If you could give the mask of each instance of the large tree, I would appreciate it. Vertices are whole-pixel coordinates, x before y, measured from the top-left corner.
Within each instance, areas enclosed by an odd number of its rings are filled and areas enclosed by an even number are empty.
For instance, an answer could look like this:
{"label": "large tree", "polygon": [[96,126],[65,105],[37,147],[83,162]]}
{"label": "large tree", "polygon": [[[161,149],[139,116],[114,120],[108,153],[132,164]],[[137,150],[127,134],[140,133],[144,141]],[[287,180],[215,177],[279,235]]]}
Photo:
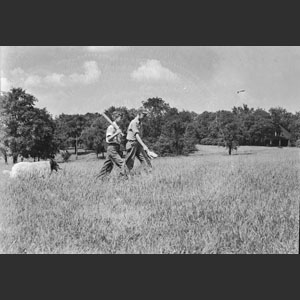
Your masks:
{"label": "large tree", "polygon": [[5,95],[1,95],[0,93],[0,155],[4,155],[3,156],[6,164],[8,162],[7,159],[8,153],[7,155],[8,147],[7,138],[6,127],[5,123],[6,115],[4,114],[4,110],[3,106],[4,100]]}
{"label": "large tree", "polygon": [[93,123],[90,127],[85,128],[81,134],[80,138],[84,147],[89,150],[94,150],[96,154],[97,158],[98,158],[99,153],[102,153],[102,157],[104,157],[105,147],[106,125],[107,125],[105,120],[101,117],[98,117]]}
{"label": "large tree", "polygon": [[161,130],[161,133],[154,146],[156,151],[162,155],[179,155],[183,154],[184,144],[184,136],[186,127],[184,123],[181,119],[178,110],[175,108],[170,108],[168,112],[164,117],[165,118],[164,123]]}
{"label": "large tree", "polygon": [[253,113],[254,122],[253,123],[249,129],[249,134],[252,146],[253,145],[265,145],[269,144],[273,137],[275,132],[274,124],[273,123],[271,117],[269,113],[262,109],[258,108]]}
{"label": "large tree", "polygon": [[[282,129],[281,125],[282,126],[289,131],[293,131],[293,114],[288,112],[287,111],[287,110],[281,107],[277,107],[275,108],[270,108],[269,111],[271,118],[272,119],[276,134],[276,136],[279,136],[281,133]],[[281,140],[279,137],[278,143],[279,141],[279,145],[281,145]]]}
{"label": "large tree", "polygon": [[252,139],[250,133],[251,126],[255,125],[254,124],[254,115],[253,117],[254,110],[253,108],[249,108],[246,104],[243,104],[243,106],[237,107],[233,107],[232,112],[235,117],[236,121],[238,124],[240,132],[240,136],[239,143],[241,145],[251,145],[252,141]]}
{"label": "large tree", "polygon": [[297,140],[300,140],[300,112],[296,112],[292,117],[290,127],[289,125],[289,130],[290,130],[292,135],[291,140],[292,145],[296,145]]}
{"label": "large tree", "polygon": [[38,100],[33,95],[26,93],[26,91],[21,88],[12,88],[5,96],[1,97],[1,115],[5,117],[1,125],[5,127],[5,134],[2,133],[2,138],[4,141],[4,145],[8,147],[13,157],[13,163],[16,163],[20,154],[25,157],[29,157],[47,158],[53,156],[56,152],[56,147],[53,141],[54,123],[49,113],[44,109],[35,108],[35,104]]}
{"label": "large tree", "polygon": [[188,123],[185,128],[185,132],[183,138],[184,136],[184,141],[183,154],[188,154],[197,150],[196,148],[197,142],[198,144],[197,129],[197,124],[194,122],[190,122],[192,123]]}
{"label": "large tree", "polygon": [[228,152],[230,156],[232,154],[232,150],[238,146],[241,135],[238,120],[235,115],[231,112],[222,110],[217,112],[215,121],[218,131],[218,136],[220,140],[220,144],[228,148]]}
{"label": "large tree", "polygon": [[218,132],[215,122],[216,118],[216,114],[212,112],[204,111],[204,112],[198,115],[195,120],[194,123],[196,127],[197,133],[197,139],[199,144],[200,144],[204,143],[204,139],[208,141],[209,139],[211,144],[216,144]]}
{"label": "large tree", "polygon": [[[2,107],[1,102],[2,104],[2,99],[0,99],[0,155],[2,155],[4,158],[6,165],[8,162],[8,151],[9,151],[7,135],[5,122],[6,116],[4,115],[4,111],[1,107]],[[0,95],[0,98],[5,97],[1,95]]]}
{"label": "large tree", "polygon": [[89,115],[86,117],[83,115],[77,114],[73,115],[61,114],[55,119],[56,127],[56,131],[55,133],[56,139],[59,145],[60,149],[65,149],[69,147],[74,147],[74,151],[76,154],[78,150],[77,147],[81,142],[80,138],[82,131],[92,123],[94,118]]}
{"label": "large tree", "polygon": [[170,109],[171,109],[168,103],[166,103],[162,98],[154,97],[142,102],[143,106],[149,113],[146,119],[143,123],[143,135],[146,142],[150,145],[152,145],[156,143],[162,133],[162,129],[167,120],[166,116]]}
{"label": "large tree", "polygon": [[6,134],[6,141],[13,157],[13,163],[16,163],[19,155],[22,150],[27,147],[28,136],[25,135],[23,131],[26,124],[29,120],[27,119],[28,113],[34,109],[35,102],[38,100],[33,96],[29,94],[24,90],[20,88],[12,88],[5,96],[1,98],[1,106],[2,114],[6,116],[5,120]]}
{"label": "large tree", "polygon": [[32,157],[35,159],[44,159],[54,157],[58,150],[58,146],[54,139],[55,127],[54,121],[51,116],[44,107],[44,109],[33,108],[35,109],[29,111],[27,117],[28,121],[23,126],[22,130],[25,136],[29,137],[26,144],[26,147],[22,148],[20,154],[25,158]]}

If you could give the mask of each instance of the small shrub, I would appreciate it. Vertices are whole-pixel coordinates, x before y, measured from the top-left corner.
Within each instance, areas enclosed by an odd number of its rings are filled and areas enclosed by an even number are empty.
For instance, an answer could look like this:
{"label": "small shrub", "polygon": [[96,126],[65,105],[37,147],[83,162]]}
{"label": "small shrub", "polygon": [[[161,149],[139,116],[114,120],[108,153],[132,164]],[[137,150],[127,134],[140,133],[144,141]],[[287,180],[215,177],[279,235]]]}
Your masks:
{"label": "small shrub", "polygon": [[67,162],[71,156],[73,154],[70,154],[67,150],[63,152],[62,151],[61,156],[64,162]]}

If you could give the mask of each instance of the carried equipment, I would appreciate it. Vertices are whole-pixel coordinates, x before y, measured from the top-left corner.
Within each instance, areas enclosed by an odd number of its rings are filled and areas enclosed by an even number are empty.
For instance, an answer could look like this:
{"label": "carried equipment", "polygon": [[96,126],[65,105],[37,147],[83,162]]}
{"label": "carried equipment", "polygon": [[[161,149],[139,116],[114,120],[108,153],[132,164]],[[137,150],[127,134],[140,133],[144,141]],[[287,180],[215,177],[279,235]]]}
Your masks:
{"label": "carried equipment", "polygon": [[[104,112],[100,114],[113,126],[116,130],[120,130],[119,126],[115,123],[104,113]],[[125,135],[121,132],[120,134],[123,136]]]}
{"label": "carried equipment", "polygon": [[157,158],[158,156],[155,152],[148,150],[144,151],[146,152],[147,156],[151,159]]}

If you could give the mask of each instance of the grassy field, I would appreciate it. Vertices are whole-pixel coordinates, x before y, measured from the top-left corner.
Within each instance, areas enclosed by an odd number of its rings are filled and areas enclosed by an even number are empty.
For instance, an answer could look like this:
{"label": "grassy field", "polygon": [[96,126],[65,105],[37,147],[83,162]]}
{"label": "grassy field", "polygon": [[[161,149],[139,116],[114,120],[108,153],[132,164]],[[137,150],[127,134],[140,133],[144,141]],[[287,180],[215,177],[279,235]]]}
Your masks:
{"label": "grassy field", "polygon": [[77,161],[61,164],[63,170],[47,179],[39,178],[27,178],[23,180],[10,180],[1,171],[12,168],[11,162],[8,167],[0,159],[0,253],[7,253],[251,253],[299,253],[299,215],[300,149],[289,148],[242,147],[233,155],[229,157],[223,147],[201,146],[198,152],[189,157],[159,158],[153,161],[154,169],[151,175],[142,172],[136,160],[135,175],[127,181],[118,181],[116,169],[106,183],[93,180],[103,163],[92,155],[82,156]]}

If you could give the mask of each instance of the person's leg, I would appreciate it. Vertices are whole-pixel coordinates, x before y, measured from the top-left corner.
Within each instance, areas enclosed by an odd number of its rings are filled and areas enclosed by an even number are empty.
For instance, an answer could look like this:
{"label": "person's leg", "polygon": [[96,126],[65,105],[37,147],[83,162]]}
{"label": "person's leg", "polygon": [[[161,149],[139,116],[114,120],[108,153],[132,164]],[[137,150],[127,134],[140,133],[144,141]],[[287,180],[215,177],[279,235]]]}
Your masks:
{"label": "person's leg", "polygon": [[123,164],[121,172],[123,175],[127,173],[127,171],[129,172],[133,169],[134,165],[134,161],[136,153],[136,149],[137,143],[132,143],[128,142],[126,146],[126,151],[127,151]]}
{"label": "person's leg", "polygon": [[131,171],[132,170],[134,166],[135,154],[135,149],[133,148],[129,151],[128,156],[128,158],[126,162],[126,165],[129,171]]}
{"label": "person's leg", "polygon": [[140,162],[144,169],[149,170],[153,169],[152,168],[152,165],[150,159],[145,152],[145,151],[140,144],[137,148],[136,152],[136,156]]}
{"label": "person's leg", "polygon": [[102,179],[111,173],[111,172],[113,168],[113,162],[108,158],[107,158],[104,163],[101,169],[99,174],[96,177],[96,179]]}
{"label": "person's leg", "polygon": [[96,177],[96,179],[102,179],[109,174],[110,174],[113,168],[113,162],[111,158],[111,148],[112,147],[108,146],[107,151],[107,157],[101,169],[99,174]]}
{"label": "person's leg", "polygon": [[123,159],[121,158],[121,154],[119,148],[120,147],[115,147],[111,150],[111,154],[110,157],[112,161],[117,167],[121,169],[123,165]]}

